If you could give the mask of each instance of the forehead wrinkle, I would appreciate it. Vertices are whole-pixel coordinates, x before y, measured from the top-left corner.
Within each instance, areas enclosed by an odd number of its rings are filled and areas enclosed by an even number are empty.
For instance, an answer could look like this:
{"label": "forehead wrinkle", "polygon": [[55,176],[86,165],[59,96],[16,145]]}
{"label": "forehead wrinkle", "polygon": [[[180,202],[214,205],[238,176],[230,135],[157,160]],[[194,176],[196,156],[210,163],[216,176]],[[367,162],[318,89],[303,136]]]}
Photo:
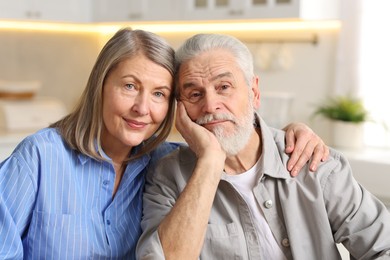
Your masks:
{"label": "forehead wrinkle", "polygon": [[225,73],[221,73],[211,78],[211,81],[214,81],[218,79],[226,77],[233,78],[233,74],[230,72],[223,72]]}
{"label": "forehead wrinkle", "polygon": [[[186,89],[199,86],[199,84],[203,85],[207,82],[213,82],[219,79],[226,77],[234,79],[233,73],[225,70],[225,61],[217,61],[213,60],[213,58],[208,55],[201,55],[201,57],[189,61],[183,64],[180,72],[179,73],[179,78],[187,78],[182,85],[182,89]],[[202,82],[201,84],[199,80]]]}
{"label": "forehead wrinkle", "polygon": [[206,76],[206,73],[201,69],[194,69],[192,66],[191,68],[187,67],[180,73],[179,74],[179,79],[184,77],[182,87],[184,89],[186,89],[198,86],[199,85],[199,81],[203,81]]}

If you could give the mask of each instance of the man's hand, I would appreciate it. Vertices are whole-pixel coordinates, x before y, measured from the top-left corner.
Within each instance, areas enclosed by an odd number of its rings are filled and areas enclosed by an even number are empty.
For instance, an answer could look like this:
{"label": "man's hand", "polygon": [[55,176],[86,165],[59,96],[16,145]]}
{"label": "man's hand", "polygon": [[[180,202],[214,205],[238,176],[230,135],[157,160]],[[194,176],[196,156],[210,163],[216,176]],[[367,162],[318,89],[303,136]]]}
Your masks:
{"label": "man's hand", "polygon": [[198,159],[204,156],[211,156],[216,159],[215,155],[216,156],[221,156],[221,162],[225,162],[226,154],[222,149],[217,139],[214,134],[205,128],[193,122],[189,117],[182,102],[178,101],[177,108],[176,123],[176,127],[191,149],[196,155]]}
{"label": "man's hand", "polygon": [[290,172],[292,176],[296,176],[305,163],[311,159],[310,168],[311,171],[315,171],[320,161],[326,161],[329,155],[329,148],[325,144],[321,138],[313,132],[311,128],[302,123],[293,123],[286,126],[283,130],[287,131],[286,132],[286,147],[285,151],[287,154],[291,154],[287,167]]}

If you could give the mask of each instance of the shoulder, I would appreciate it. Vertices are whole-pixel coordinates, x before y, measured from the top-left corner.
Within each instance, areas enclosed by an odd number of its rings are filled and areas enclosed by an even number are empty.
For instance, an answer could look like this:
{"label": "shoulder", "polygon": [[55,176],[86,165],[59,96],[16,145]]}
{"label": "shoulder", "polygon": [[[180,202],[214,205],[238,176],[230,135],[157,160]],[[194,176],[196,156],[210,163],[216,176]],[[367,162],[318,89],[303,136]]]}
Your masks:
{"label": "shoulder", "polygon": [[30,145],[35,145],[40,146],[47,144],[58,143],[62,143],[62,138],[61,136],[56,129],[52,128],[45,128],[38,131],[37,132],[26,137],[20,144],[27,146]]}
{"label": "shoulder", "polygon": [[[345,173],[352,174],[349,163],[347,159],[340,151],[330,148],[330,153],[328,158],[326,161],[319,163],[318,170],[314,173],[309,171],[309,162],[306,163],[302,169],[298,177],[307,178],[306,175],[315,178],[320,178],[324,179],[328,178],[330,174],[341,172]],[[271,158],[280,158],[282,166],[280,167],[286,167],[287,163],[291,156],[285,153],[285,131],[277,129],[270,127],[266,127],[262,126],[261,132],[262,131],[264,146],[268,156],[267,158],[271,160]],[[301,178],[297,178],[298,180]]]}
{"label": "shoulder", "polygon": [[164,156],[170,153],[175,150],[182,145],[186,145],[182,143],[170,142],[164,142],[158,146],[152,153],[153,156],[160,157]]}
{"label": "shoulder", "polygon": [[155,166],[156,163],[162,158],[166,156],[176,150],[181,146],[185,145],[184,143],[170,142],[164,142],[161,144],[150,153],[151,160],[150,161],[150,166]]}
{"label": "shoulder", "polygon": [[353,172],[351,168],[347,158],[340,152],[334,149],[330,148],[329,156],[327,160],[319,164],[317,169],[314,173],[309,170],[309,162],[304,166],[298,176],[293,178],[298,182],[308,184],[308,182],[317,182],[320,186],[323,191],[329,195],[331,195],[334,190],[339,189],[341,193],[343,188],[347,186],[352,187],[352,183],[358,184],[357,183],[353,176]]}
{"label": "shoulder", "polygon": [[181,144],[175,146],[175,149],[161,157],[151,165],[151,170],[148,174],[148,178],[161,179],[167,180],[168,179],[174,179],[181,175],[191,175],[192,170],[196,163],[196,156],[188,146],[183,143],[179,143]]}
{"label": "shoulder", "polygon": [[[14,173],[18,172],[24,174],[14,174],[22,177],[25,174],[29,174],[36,181],[40,172],[44,169],[44,165],[55,164],[61,159],[68,157],[69,151],[63,152],[65,148],[61,137],[55,129],[51,128],[46,128],[36,132],[36,133],[30,135],[23,139],[16,147],[9,157],[5,160],[3,162],[1,166],[2,170],[9,171],[7,170],[12,169]],[[59,154],[64,152],[65,156]]]}
{"label": "shoulder", "polygon": [[352,173],[349,162],[346,156],[339,151],[333,148],[329,147],[329,155],[327,160],[325,161],[320,163],[317,170],[319,173],[324,172],[331,174],[347,170]]}
{"label": "shoulder", "polygon": [[177,145],[171,152],[167,154],[159,160],[159,165],[166,164],[168,161],[172,163],[178,164],[182,164],[195,163],[196,161],[196,156],[188,146],[187,144],[183,143]]}
{"label": "shoulder", "polygon": [[328,179],[336,179],[341,182],[341,179],[352,179],[353,177],[353,173],[348,160],[346,156],[344,155],[339,151],[332,148],[329,148],[329,156],[327,160],[319,165],[317,171],[320,175],[326,175],[325,177]]}
{"label": "shoulder", "polygon": [[45,128],[40,130],[33,134],[28,136],[20,142],[14,150],[13,155],[25,158],[29,160],[34,160],[38,161],[46,158],[46,156],[53,158],[54,155],[59,153],[63,154],[67,154],[71,152],[71,150],[66,144],[56,129],[52,128]]}

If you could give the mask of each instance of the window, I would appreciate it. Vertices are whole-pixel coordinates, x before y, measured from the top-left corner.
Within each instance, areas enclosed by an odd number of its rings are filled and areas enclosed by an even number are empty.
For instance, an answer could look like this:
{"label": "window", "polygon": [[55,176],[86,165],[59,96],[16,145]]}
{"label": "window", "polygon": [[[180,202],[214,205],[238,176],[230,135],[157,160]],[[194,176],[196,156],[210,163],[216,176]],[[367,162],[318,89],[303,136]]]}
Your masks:
{"label": "window", "polygon": [[390,0],[363,0],[362,3],[360,30],[359,58],[358,75],[359,88],[367,108],[373,121],[368,123],[365,128],[365,144],[369,146],[382,147],[386,147],[390,148],[390,35],[388,26],[390,25],[390,16],[388,12],[390,9]]}

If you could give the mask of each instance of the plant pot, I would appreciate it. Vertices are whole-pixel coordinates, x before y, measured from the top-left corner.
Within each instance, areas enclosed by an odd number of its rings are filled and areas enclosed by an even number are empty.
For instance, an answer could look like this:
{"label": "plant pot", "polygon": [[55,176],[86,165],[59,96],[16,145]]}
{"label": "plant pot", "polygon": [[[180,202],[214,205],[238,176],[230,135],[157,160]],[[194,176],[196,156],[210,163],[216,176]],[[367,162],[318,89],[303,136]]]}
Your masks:
{"label": "plant pot", "polygon": [[358,123],[339,121],[332,121],[333,133],[333,146],[340,148],[346,148],[357,149],[363,147],[363,130],[364,123]]}

